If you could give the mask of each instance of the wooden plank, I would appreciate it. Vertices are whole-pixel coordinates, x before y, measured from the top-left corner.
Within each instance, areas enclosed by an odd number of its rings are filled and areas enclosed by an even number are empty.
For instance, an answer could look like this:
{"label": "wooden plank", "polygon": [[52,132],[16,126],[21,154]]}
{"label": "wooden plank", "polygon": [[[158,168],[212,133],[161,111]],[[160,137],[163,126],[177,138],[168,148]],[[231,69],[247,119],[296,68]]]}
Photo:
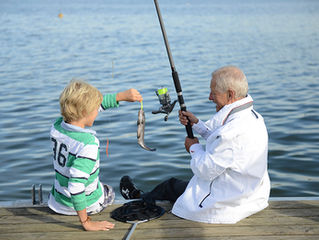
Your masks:
{"label": "wooden plank", "polygon": [[282,209],[278,210],[274,209],[266,210],[259,212],[253,215],[255,218],[262,217],[260,218],[279,217],[284,217],[289,216],[302,217],[319,216],[319,208],[316,208],[312,209]]}
{"label": "wooden plank", "polygon": [[319,201],[312,200],[306,201],[307,200],[302,200],[300,201],[271,201],[270,200],[268,209],[275,209],[290,208],[290,209],[294,208],[298,209],[303,208],[301,209],[314,208],[319,208]]}
{"label": "wooden plank", "polygon": [[[236,236],[228,237],[230,236],[219,237],[213,236],[215,237],[208,236],[210,237],[197,237],[193,238],[189,237],[178,238],[170,237],[165,239],[174,240],[317,240],[319,239],[319,235],[315,235],[317,236]],[[132,240],[139,240],[136,238],[132,238]],[[155,240],[156,238],[151,238]],[[164,239],[162,238],[157,238],[159,239]]]}
{"label": "wooden plank", "polygon": [[[9,234],[0,234],[0,240],[32,240],[36,239],[37,240],[62,239],[66,239],[71,240],[69,239],[84,240],[112,240],[116,239],[117,240],[124,239],[125,234],[122,235],[122,233],[113,234],[111,230],[107,232],[83,232],[79,234],[57,233],[53,234],[55,235],[44,233],[31,233]],[[230,240],[261,240],[259,239],[266,240],[319,240],[319,235],[297,236],[290,236],[292,235],[284,236],[260,236],[256,235],[254,236],[223,236],[193,237],[170,237],[164,238],[170,240]],[[165,239],[163,238],[158,238],[155,236],[150,239]],[[133,236],[131,239],[134,240],[139,240]]]}
{"label": "wooden plank", "polygon": [[179,238],[183,238],[196,237],[199,239],[203,237],[230,236],[228,237],[237,236],[269,236],[292,235],[319,235],[319,229],[317,226],[301,225],[294,226],[257,226],[217,226],[214,228],[200,228],[202,229],[194,228],[159,228],[150,230],[148,229],[141,229],[137,228],[134,232],[133,239],[154,239],[156,238],[167,239],[171,237]]}
{"label": "wooden plank", "polygon": [[[182,238],[170,237],[166,239],[173,240],[317,240],[319,239],[319,235],[314,235],[312,236],[231,236],[233,237],[225,236],[203,237],[198,238],[198,237],[192,238],[190,237]],[[131,239],[134,240],[134,238]],[[155,239],[157,238],[152,238]]]}
{"label": "wooden plank", "polygon": [[[319,230],[318,226],[313,227],[308,225],[283,226],[237,226],[219,225],[209,228],[186,228],[182,227],[178,228],[168,228],[160,225],[153,229],[145,228],[139,228],[146,223],[138,225],[139,226],[134,232],[133,239],[158,239],[181,238],[185,239],[188,238],[194,238],[201,239],[207,237],[223,237],[227,236],[231,237],[236,236],[281,236],[279,235],[288,236],[304,236],[319,235]],[[20,234],[24,234],[26,235],[30,234],[33,236],[38,235],[50,237],[63,236],[61,239],[70,239],[71,235],[73,239],[78,239],[79,235],[87,234],[87,232],[81,231],[65,231],[71,228],[68,224],[59,226],[61,228],[52,228],[52,225],[41,224],[41,227],[37,226],[33,226],[29,229],[27,228],[22,232],[1,232],[0,239],[3,239],[4,236]],[[126,235],[128,229],[117,229],[117,228],[105,233],[111,239],[118,239],[117,237]],[[97,234],[101,236],[101,233]]]}
{"label": "wooden plank", "polygon": [[[161,218],[145,223],[139,224],[134,233],[131,239],[175,239],[192,240],[199,239],[203,240],[208,239],[216,239],[223,240],[230,239],[241,240],[264,239],[268,240],[279,239],[288,240],[303,239],[319,239],[319,201],[286,201],[270,202],[270,206],[266,209],[239,222],[240,223],[230,225],[224,224],[208,224],[195,222],[181,219],[169,213],[164,214]],[[55,214],[47,207],[42,207],[0,208],[0,239],[43,239],[47,240],[54,239],[122,239],[131,227],[131,224],[117,222],[110,218],[110,212],[121,205],[112,205],[101,213],[93,216],[93,220],[107,220],[116,223],[116,227],[110,231],[106,232],[85,232],[78,221],[78,216],[66,216]],[[163,203],[164,209],[170,209],[171,204]]]}
{"label": "wooden plank", "polygon": [[[186,231],[190,231],[195,233],[199,231],[215,235],[216,233],[232,235],[237,235],[237,232],[245,233],[249,235],[258,233],[259,234],[271,235],[276,232],[280,233],[299,234],[319,234],[319,223],[313,224],[306,224],[302,222],[288,225],[283,224],[279,225],[275,224],[271,225],[265,225],[261,223],[261,225],[245,225],[237,224],[233,225],[219,224],[203,224],[194,222],[190,222],[187,226],[183,220],[176,221],[172,223],[172,221],[157,221],[155,220],[150,222],[139,224],[138,229],[145,235],[144,231],[153,233],[157,232],[162,233],[170,229],[174,229],[175,232],[181,232],[176,229],[183,229],[182,232],[192,237],[192,235]],[[31,233],[48,232],[82,232],[83,229],[79,223],[65,222],[59,222],[55,223],[49,223],[31,224],[27,223],[17,224],[0,224],[0,233],[20,233],[27,232]],[[116,223],[116,227],[115,229],[128,231],[131,226],[130,224],[120,223]]]}
{"label": "wooden plank", "polygon": [[[27,222],[22,223],[18,224],[1,224],[0,227],[0,232],[3,233],[12,233],[33,232],[33,233],[40,232],[74,232],[83,231],[83,229],[80,223],[78,222],[71,222],[63,221],[65,222],[47,223],[37,223],[31,224]],[[116,222],[116,229],[120,229],[121,230],[123,229],[127,231],[131,226],[131,224],[124,223],[120,223]],[[42,227],[37,227],[40,226]]]}
{"label": "wooden plank", "polygon": [[125,235],[126,237],[127,232],[123,230],[121,231],[114,229],[110,231],[88,232],[83,231],[79,232],[52,232],[30,233],[8,233],[4,234],[0,233],[0,240],[36,240],[48,240],[52,239],[57,240],[55,239],[64,240],[62,239],[69,240],[73,239],[80,240],[114,240],[114,239],[118,240],[123,239]]}
{"label": "wooden plank", "polygon": [[[319,208],[319,201],[316,201],[312,200],[308,201],[302,200],[304,201],[271,201],[269,202],[270,206],[264,210],[264,211],[272,209],[306,209]],[[0,216],[9,215],[28,215],[39,214],[40,211],[43,215],[46,214],[50,214],[50,216],[53,212],[46,206],[36,206],[34,207],[22,207],[4,208],[0,208]],[[105,211],[110,212],[114,210],[116,208],[120,206],[119,204],[115,204],[108,207]],[[160,205],[166,209],[170,209],[171,205],[169,203],[164,202],[164,203],[158,205]]]}
{"label": "wooden plank", "polygon": [[[274,224],[278,225],[282,224],[287,225],[293,225],[297,224],[301,222],[304,224],[315,225],[319,223],[319,216],[301,217],[286,216],[280,217],[256,218],[252,216],[243,220],[235,225],[274,225]],[[25,223],[30,224],[41,224],[48,223],[57,224],[61,223],[66,222],[74,224],[79,224],[77,219],[71,218],[67,216],[53,216],[51,217],[39,215],[33,215],[32,217],[22,216],[0,216],[0,230],[2,225],[7,224],[21,224]],[[192,221],[185,220],[181,220],[173,216],[168,217],[164,216],[159,219],[151,221],[146,224],[140,225],[146,227],[151,228],[155,225],[159,224],[173,227],[182,224],[186,227],[189,227],[198,225],[201,227],[210,227],[214,225],[210,224],[200,223],[195,223]],[[115,223],[117,228],[127,224],[115,221],[109,217],[104,215],[94,216],[93,215],[92,219],[97,221],[106,220]]]}
{"label": "wooden plank", "polygon": [[[307,216],[319,216],[319,207],[317,208],[268,208],[252,216],[257,217],[267,218],[270,216],[276,217],[285,216],[300,216],[298,217]],[[42,207],[40,208],[25,208],[3,209],[0,208],[0,217],[3,218],[6,216],[48,216],[56,218],[69,218],[76,222],[78,216],[64,216],[55,214],[46,207]],[[113,208],[107,209],[100,213],[104,216],[109,216],[110,212],[116,207],[114,205]],[[174,219],[176,217],[171,214],[167,215],[162,218]],[[98,216],[97,214],[93,217]]]}

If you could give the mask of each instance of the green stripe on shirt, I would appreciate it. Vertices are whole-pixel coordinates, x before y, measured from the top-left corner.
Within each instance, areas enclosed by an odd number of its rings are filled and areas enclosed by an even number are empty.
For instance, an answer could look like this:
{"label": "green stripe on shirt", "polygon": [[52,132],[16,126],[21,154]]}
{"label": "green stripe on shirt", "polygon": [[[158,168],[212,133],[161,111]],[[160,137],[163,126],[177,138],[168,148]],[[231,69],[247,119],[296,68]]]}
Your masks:
{"label": "green stripe on shirt", "polygon": [[103,98],[102,104],[101,104],[104,110],[105,109],[111,108],[118,107],[119,107],[119,103],[120,102],[116,101],[116,94],[106,94]]}

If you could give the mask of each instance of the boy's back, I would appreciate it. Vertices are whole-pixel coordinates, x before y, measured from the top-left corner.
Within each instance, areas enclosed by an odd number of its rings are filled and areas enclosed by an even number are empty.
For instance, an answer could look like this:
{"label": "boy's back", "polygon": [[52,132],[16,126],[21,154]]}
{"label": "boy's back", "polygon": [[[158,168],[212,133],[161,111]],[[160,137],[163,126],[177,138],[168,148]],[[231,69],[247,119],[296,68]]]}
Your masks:
{"label": "boy's back", "polygon": [[[53,145],[53,160],[56,178],[51,193],[54,197],[49,199],[49,206],[55,211],[62,214],[73,215],[77,214],[75,210],[86,208],[88,212],[94,212],[101,209],[99,203],[103,204],[103,187],[99,180],[99,141],[95,136],[95,132],[91,130],[85,129],[65,123],[60,117],[54,124],[51,129],[51,138]],[[86,201],[82,202],[85,197]]]}

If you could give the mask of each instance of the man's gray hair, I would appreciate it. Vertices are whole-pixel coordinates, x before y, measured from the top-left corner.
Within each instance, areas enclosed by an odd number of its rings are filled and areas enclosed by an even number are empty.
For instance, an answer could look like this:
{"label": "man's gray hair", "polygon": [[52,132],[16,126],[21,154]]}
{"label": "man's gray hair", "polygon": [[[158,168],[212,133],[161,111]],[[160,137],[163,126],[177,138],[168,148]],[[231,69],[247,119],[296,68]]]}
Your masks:
{"label": "man's gray hair", "polygon": [[216,83],[216,90],[219,92],[224,93],[229,90],[233,90],[235,93],[235,97],[238,98],[243,98],[247,96],[248,90],[248,83],[245,75],[238,67],[232,66],[226,66],[215,70],[212,74],[212,79],[217,82]]}

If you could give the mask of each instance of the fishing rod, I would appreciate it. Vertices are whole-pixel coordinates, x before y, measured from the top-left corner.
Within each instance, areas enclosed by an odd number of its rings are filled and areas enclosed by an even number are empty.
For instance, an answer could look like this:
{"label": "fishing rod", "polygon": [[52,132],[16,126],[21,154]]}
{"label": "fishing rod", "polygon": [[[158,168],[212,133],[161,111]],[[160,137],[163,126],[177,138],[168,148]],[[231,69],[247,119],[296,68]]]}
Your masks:
{"label": "fishing rod", "polygon": [[[183,111],[187,111],[186,108],[182,93],[182,90],[179,78],[178,73],[176,70],[173,59],[168,41],[166,32],[160,10],[157,0],[154,0],[155,5],[161,29],[165,44],[167,53],[169,60],[172,72],[172,75],[175,87],[176,92],[178,97],[178,101],[180,105],[181,110]],[[194,138],[192,128],[190,123],[188,120],[188,124],[184,127],[186,127],[186,131],[189,138]]]}

